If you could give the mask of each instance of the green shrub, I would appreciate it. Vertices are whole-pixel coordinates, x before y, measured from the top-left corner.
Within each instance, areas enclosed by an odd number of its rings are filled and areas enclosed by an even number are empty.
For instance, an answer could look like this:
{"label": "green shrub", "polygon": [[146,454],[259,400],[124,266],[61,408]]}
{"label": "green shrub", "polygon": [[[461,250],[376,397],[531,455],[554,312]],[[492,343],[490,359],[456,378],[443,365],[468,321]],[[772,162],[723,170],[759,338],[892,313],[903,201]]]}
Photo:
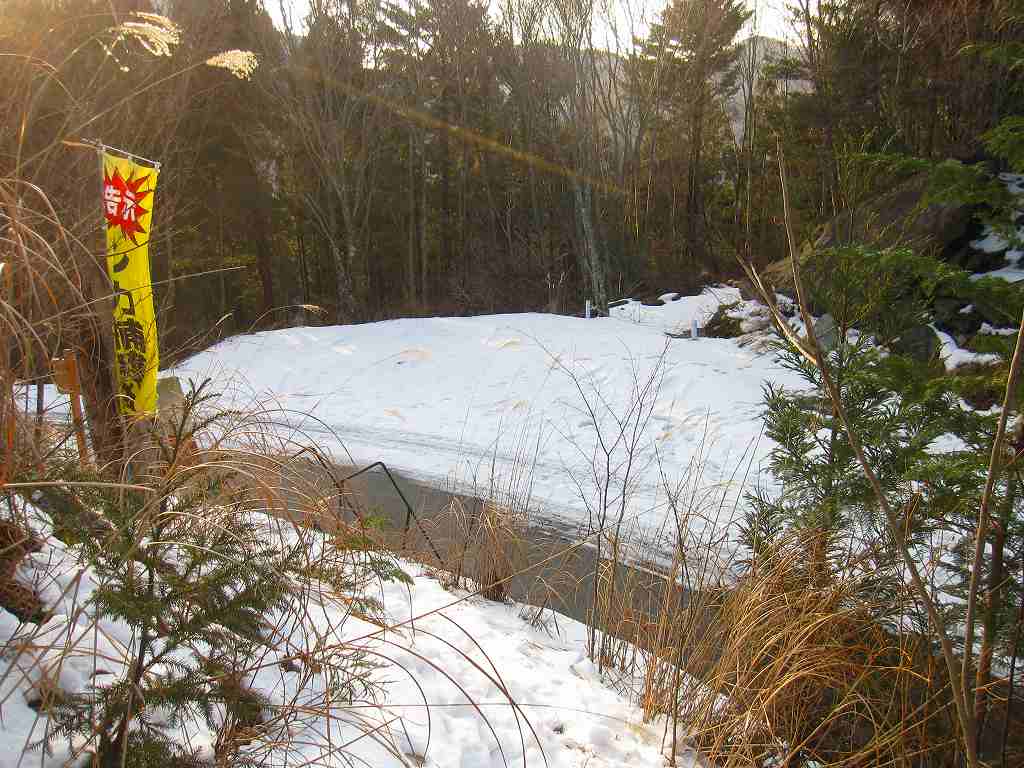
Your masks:
{"label": "green shrub", "polygon": [[[253,683],[261,660],[275,659],[281,644],[294,645],[280,630],[289,625],[306,638],[314,636],[304,604],[312,592],[339,595],[353,613],[372,614],[379,606],[361,595],[368,579],[404,577],[390,558],[378,553],[364,534],[337,533],[333,543],[321,532],[300,533],[289,522],[272,519],[261,496],[248,493],[245,482],[265,461],[237,451],[206,451],[190,459],[182,454],[198,430],[219,428],[237,416],[215,411],[207,417],[199,411],[212,398],[200,389],[188,394],[181,423],[195,423],[195,428],[178,427],[176,441],[158,436],[151,451],[162,454],[148,469],[154,482],[150,492],[114,485],[91,487],[77,504],[43,504],[51,512],[60,509],[66,530],[76,511],[87,510],[104,524],[80,526],[74,541],[97,582],[88,607],[98,620],[121,622],[132,630],[133,641],[121,671],[97,679],[88,691],[61,696],[48,710],[51,726],[48,737],[95,739],[96,764],[106,767],[199,765],[198,757],[175,737],[183,729],[208,728],[217,734],[217,764],[250,765],[246,746],[265,737],[270,744],[280,740],[275,730],[264,731],[271,720],[281,727],[281,712],[272,711]],[[371,664],[353,652],[340,669],[329,658],[304,660],[330,677],[336,703],[366,695],[372,688],[365,675]]]}
{"label": "green shrub", "polygon": [[841,335],[853,328],[875,336],[881,344],[887,344],[908,329],[928,323],[930,306],[934,297],[949,291],[948,286],[966,279],[965,275],[931,257],[918,254],[907,248],[873,249],[867,246],[851,245],[812,253],[804,264],[804,281],[812,311],[819,314],[832,314]]}
{"label": "green shrub", "polygon": [[965,348],[973,352],[984,354],[996,354],[1003,360],[1008,362],[1012,356],[1016,344],[1017,334],[1009,335],[986,334],[978,333],[971,337],[966,343]]}

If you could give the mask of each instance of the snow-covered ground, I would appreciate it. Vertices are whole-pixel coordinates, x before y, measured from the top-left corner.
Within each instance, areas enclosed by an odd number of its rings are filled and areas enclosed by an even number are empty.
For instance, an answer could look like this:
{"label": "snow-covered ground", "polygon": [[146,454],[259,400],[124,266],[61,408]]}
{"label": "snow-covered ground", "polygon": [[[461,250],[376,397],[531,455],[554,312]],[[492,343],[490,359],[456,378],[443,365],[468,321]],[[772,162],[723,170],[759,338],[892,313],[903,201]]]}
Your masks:
{"label": "snow-covered ground", "polygon": [[549,314],[515,314],[465,318],[402,319],[361,325],[294,328],[231,338],[189,360],[174,372],[183,379],[211,377],[227,401],[242,405],[258,402],[282,409],[281,415],[341,461],[364,463],[381,460],[420,480],[488,487],[493,474],[507,483],[517,464],[529,464],[533,500],[542,515],[572,523],[588,521],[587,506],[597,499],[593,470],[596,461],[604,473],[603,445],[611,449],[612,496],[621,491],[629,466],[628,510],[647,531],[659,528],[665,517],[662,470],[672,483],[700,463],[703,486],[743,477],[747,461],[762,459],[770,446],[759,440],[762,387],[766,379],[798,386],[796,376],[778,366],[772,357],[742,348],[732,339],[670,339],[663,331],[689,330],[694,317],[702,324],[720,303],[739,300],[738,290],[721,286],[653,308],[632,302],[614,309],[611,317],[588,320]]}
{"label": "snow-covered ground", "polygon": [[[633,468],[637,471],[630,509],[648,526],[660,524],[658,460],[670,477],[680,476],[694,458],[705,457],[708,483],[732,475],[759,429],[761,383],[788,376],[769,357],[745,351],[732,340],[671,340],[664,334],[706,319],[720,302],[739,298],[730,288],[650,307],[627,303],[608,318],[589,320],[538,314],[404,320],[344,327],[290,329],[231,339],[187,362],[174,373],[199,379],[211,376],[229,402],[270,404],[281,409],[281,418],[345,462],[382,459],[422,479],[487,482],[492,472],[507,477],[525,461],[533,467],[534,498],[548,514],[580,521],[586,508],[579,496],[594,492],[587,479],[598,434],[614,442],[617,423],[642,399]],[[326,601],[308,613],[319,626],[304,638],[344,644],[390,662],[373,673],[384,686],[376,697],[326,718],[309,717],[294,738],[295,756],[322,765],[427,766],[664,766],[663,724],[647,724],[613,677],[600,676],[586,656],[586,627],[561,615],[535,628],[519,606],[498,604],[443,587],[410,562],[403,565],[413,584],[385,583],[379,595],[385,620],[354,615],[344,601]],[[66,693],[86,692],[96,676],[121,675],[134,638],[128,625],[105,618],[94,624],[89,605],[94,576],[62,543],[48,536],[48,523],[40,513],[32,525],[46,542],[19,567],[19,580],[37,589],[53,615],[44,625],[22,624],[0,612],[0,703],[0,768],[63,766],[82,743],[54,740],[52,753],[21,751],[47,734],[47,719],[28,705],[44,677]],[[273,703],[316,701],[325,694],[318,676],[299,685],[294,672],[271,659],[246,682]],[[201,723],[177,727],[175,739],[210,755],[216,734]],[[620,445],[613,455],[613,473],[622,480],[625,453]],[[354,762],[340,754],[324,758],[341,743]],[[62,398],[46,392],[59,412]],[[698,762],[684,752],[680,765]]]}
{"label": "snow-covered ground", "polygon": [[[959,347],[951,335],[940,330],[934,324],[930,326],[939,340],[941,349],[940,356],[947,371],[953,371],[965,364],[990,365],[999,363],[1001,359],[999,355],[988,353],[978,353]],[[1002,328],[995,333],[1002,333]]]}
{"label": "snow-covered ground", "polygon": [[[696,296],[664,295],[662,306],[646,306],[632,299],[611,309],[611,317],[590,319],[532,313],[460,318],[415,318],[347,326],[304,327],[232,337],[169,371],[185,380],[210,378],[225,403],[246,407],[259,404],[272,410],[280,431],[303,443],[313,442],[343,463],[364,464],[379,460],[417,480],[476,490],[529,481],[534,512],[560,525],[586,524],[599,495],[596,481],[610,468],[610,503],[627,487],[628,515],[648,535],[660,530],[666,518],[665,487],[700,474],[690,487],[718,490],[705,496],[709,503],[736,498],[750,478],[771,483],[771,478],[756,471],[772,445],[760,435],[762,387],[767,381],[799,388],[805,384],[759,344],[742,344],[733,339],[670,338],[667,333],[688,335],[694,321],[701,327],[719,305],[741,302],[730,314],[740,318],[744,332],[766,322],[735,288],[715,285]],[[950,335],[937,331],[947,369],[969,362],[990,363],[997,358],[960,349]],[[49,386],[47,397],[61,411],[61,399]],[[615,441],[622,429],[624,422],[628,439]],[[611,460],[605,464],[602,448],[610,448]],[[735,508],[721,503],[728,516]]]}
{"label": "snow-covered ground", "polygon": [[[971,242],[971,246],[987,253],[1005,251],[1005,265],[989,272],[971,275],[971,280],[977,280],[987,276],[1002,279],[1008,282],[1019,282],[1024,280],[1024,268],[1021,264],[1021,258],[1024,254],[1020,248],[1012,247],[1009,241],[990,227],[986,225],[983,238]],[[1007,187],[1010,193],[1020,198],[1024,195],[1024,176],[1010,173],[1002,173],[999,177]],[[1024,238],[1024,226],[1017,226],[1016,235],[1019,241]],[[1018,210],[1014,215],[1019,217],[1022,212]]]}
{"label": "snow-covered ground", "polygon": [[[492,603],[460,591],[447,591],[412,563],[399,563],[413,579],[412,585],[385,582],[377,595],[385,609],[383,620],[358,618],[343,600],[321,599],[307,605],[305,635],[266,651],[243,682],[264,697],[272,713],[287,705],[299,705],[299,717],[289,723],[288,765],[349,766],[353,765],[488,768],[492,766],[663,766],[662,727],[642,723],[642,713],[614,688],[614,679],[600,676],[586,656],[586,627],[563,617],[538,629],[520,615],[520,606]],[[90,765],[87,743],[53,738],[50,752],[23,749],[52,735],[47,717],[28,706],[42,680],[50,680],[66,694],[87,692],[93,680],[114,681],[125,673],[125,661],[137,641],[126,624],[105,617],[94,623],[89,601],[98,577],[56,539],[47,537],[41,550],[29,556],[18,569],[21,582],[36,587],[54,615],[43,625],[19,624],[7,611],[0,615],[0,745],[0,767]],[[382,664],[371,677],[384,686],[375,694],[333,704],[330,718],[318,716],[326,674],[301,675],[300,664],[285,665],[291,651],[318,641],[322,647],[345,643],[343,657],[352,660],[362,654]],[[201,758],[212,758],[216,735],[201,719],[173,725],[156,707],[148,711],[149,722],[166,722],[170,739],[196,750]],[[31,520],[34,530],[45,538],[49,525],[40,513]],[[685,753],[681,765],[695,764]]]}
{"label": "snow-covered ground", "polygon": [[[628,510],[647,530],[657,530],[665,517],[663,484],[684,476],[695,461],[702,464],[702,486],[743,477],[746,461],[758,462],[771,447],[759,434],[763,382],[802,385],[771,356],[727,339],[670,339],[664,331],[688,331],[695,317],[701,325],[719,304],[739,300],[735,289],[715,288],[694,297],[666,296],[664,306],[620,305],[609,318],[589,320],[538,314],[400,320],[353,326],[290,329],[233,338],[189,360],[174,372],[183,378],[212,378],[228,403],[269,405],[280,410],[281,431],[298,430],[342,461],[383,461],[425,480],[488,484],[492,474],[508,479],[527,464],[539,513],[581,523],[596,495],[592,473],[602,445],[613,447],[613,490],[621,489],[629,452],[617,437],[624,422],[627,444],[635,439]],[[391,660],[373,674],[385,687],[378,698],[304,725],[295,747],[317,765],[438,766],[548,765],[561,766],[665,765],[661,727],[642,723],[641,713],[586,658],[586,628],[562,616],[540,629],[523,620],[519,606],[497,604],[443,588],[414,564],[404,563],[413,583],[382,585],[383,622],[353,615],[342,601],[326,601],[315,610],[318,636]],[[21,625],[9,614],[0,611],[0,729],[0,768],[65,765],[73,744],[57,741],[53,755],[35,751],[22,758],[22,747],[45,736],[46,720],[27,705],[44,669],[67,694],[87,690],[102,658],[103,674],[122,674],[120,662],[133,640],[128,626],[106,619],[94,627],[87,606],[93,577],[61,543],[50,538],[18,570],[22,583],[34,584],[54,614],[44,626]],[[315,680],[300,687],[280,663],[270,663],[249,682],[272,703],[322,695]],[[180,741],[210,752],[215,734],[201,726],[181,729]],[[341,743],[356,762],[321,756]],[[956,355],[953,339],[943,338],[946,355]]]}

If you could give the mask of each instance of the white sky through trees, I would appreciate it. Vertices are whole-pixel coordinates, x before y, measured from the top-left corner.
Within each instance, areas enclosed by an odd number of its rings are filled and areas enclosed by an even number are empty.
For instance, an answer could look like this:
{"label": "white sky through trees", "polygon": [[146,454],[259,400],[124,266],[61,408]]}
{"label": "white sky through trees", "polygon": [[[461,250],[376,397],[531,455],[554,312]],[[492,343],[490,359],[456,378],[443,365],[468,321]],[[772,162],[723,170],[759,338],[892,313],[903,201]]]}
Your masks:
{"label": "white sky through trees", "polygon": [[[595,0],[595,15],[607,17],[611,14],[601,6],[614,10],[614,23],[603,22],[595,25],[595,42],[600,45],[603,29],[604,47],[610,50],[625,49],[631,36],[644,36],[650,23],[666,4],[668,0]],[[793,38],[793,32],[785,6],[785,0],[748,0],[748,8],[756,8],[756,19],[751,20],[740,36],[745,37],[755,32],[760,35],[781,39]],[[292,29],[301,28],[309,7],[309,0],[265,0],[266,7],[277,27],[283,27],[283,16],[287,13]],[[491,3],[491,14],[496,17],[500,14],[500,1]],[[616,47],[616,36],[619,41]]]}

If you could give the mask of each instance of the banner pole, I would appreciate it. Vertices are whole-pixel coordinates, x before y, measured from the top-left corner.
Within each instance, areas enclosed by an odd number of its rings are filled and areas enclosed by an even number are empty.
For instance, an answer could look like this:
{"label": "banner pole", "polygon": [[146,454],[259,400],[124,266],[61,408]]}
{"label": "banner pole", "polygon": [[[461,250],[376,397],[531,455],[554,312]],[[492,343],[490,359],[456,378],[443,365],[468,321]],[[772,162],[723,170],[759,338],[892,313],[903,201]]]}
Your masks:
{"label": "banner pole", "polygon": [[153,160],[131,152],[107,145],[100,141],[95,139],[81,139],[76,142],[65,140],[62,143],[67,146],[72,147],[80,146],[94,148],[102,155],[103,152],[115,153],[127,159],[141,161],[148,164],[156,170],[160,171],[161,165],[160,161]]}
{"label": "banner pole", "polygon": [[[88,144],[96,150],[98,162],[99,200],[100,205],[99,230],[100,242],[103,264],[102,273],[107,282],[108,290],[111,285],[107,263],[107,233],[104,196],[105,188],[105,145],[99,141],[93,141]],[[122,451],[127,453],[127,444],[124,438],[126,434],[125,426],[121,416],[120,405],[117,399],[120,395],[116,372],[116,344],[112,338],[110,347],[115,357],[110,361],[114,369],[107,371],[112,378],[114,395],[113,401],[110,405],[113,409],[115,422],[114,426],[120,430]],[[95,375],[100,376],[105,366],[101,366],[96,370]],[[99,463],[99,447],[94,443],[97,456],[97,463]],[[113,335],[113,327],[105,325]],[[131,478],[131,471],[129,466],[128,471],[129,481]],[[105,408],[104,404],[100,406],[101,411]],[[109,416],[108,410],[103,419]],[[114,303],[118,300],[115,294]]]}

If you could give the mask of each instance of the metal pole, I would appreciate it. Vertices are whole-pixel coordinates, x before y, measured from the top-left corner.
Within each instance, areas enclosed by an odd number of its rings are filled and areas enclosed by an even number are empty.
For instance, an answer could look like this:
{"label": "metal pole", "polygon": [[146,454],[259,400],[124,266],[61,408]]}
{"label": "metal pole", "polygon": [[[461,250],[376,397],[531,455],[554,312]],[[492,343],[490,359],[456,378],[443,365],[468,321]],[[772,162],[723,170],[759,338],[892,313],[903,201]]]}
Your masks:
{"label": "metal pole", "polygon": [[363,468],[335,482],[339,487],[348,481],[378,466],[382,468],[387,475],[391,483],[403,502],[406,510],[405,530],[408,531],[410,520],[414,521],[440,563],[445,562],[427,533],[423,528],[418,517],[414,512],[411,506],[389,469],[381,460]]}
{"label": "metal pole", "polygon": [[101,155],[105,152],[115,153],[129,160],[138,161],[148,164],[156,170],[160,170],[161,166],[160,162],[117,148],[109,146],[98,140],[92,139],[83,139],[78,142],[64,141],[63,143],[68,146],[82,146],[91,147],[97,150]]}

